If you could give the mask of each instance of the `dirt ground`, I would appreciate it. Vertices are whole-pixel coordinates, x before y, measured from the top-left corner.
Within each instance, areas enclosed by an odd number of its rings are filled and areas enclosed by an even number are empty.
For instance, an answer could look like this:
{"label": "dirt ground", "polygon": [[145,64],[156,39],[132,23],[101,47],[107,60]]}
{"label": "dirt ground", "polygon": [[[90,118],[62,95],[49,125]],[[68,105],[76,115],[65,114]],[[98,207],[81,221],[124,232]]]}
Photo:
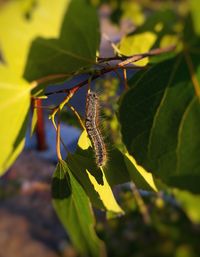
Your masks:
{"label": "dirt ground", "polygon": [[67,256],[72,257],[77,256],[75,251],[70,244],[67,236],[59,221],[56,216],[51,204],[51,192],[50,187],[51,177],[55,167],[54,165],[38,157],[38,153],[31,151],[24,151],[6,175],[0,182],[0,253],[0,257],[30,257],[34,256],[41,257],[47,256],[50,257]]}

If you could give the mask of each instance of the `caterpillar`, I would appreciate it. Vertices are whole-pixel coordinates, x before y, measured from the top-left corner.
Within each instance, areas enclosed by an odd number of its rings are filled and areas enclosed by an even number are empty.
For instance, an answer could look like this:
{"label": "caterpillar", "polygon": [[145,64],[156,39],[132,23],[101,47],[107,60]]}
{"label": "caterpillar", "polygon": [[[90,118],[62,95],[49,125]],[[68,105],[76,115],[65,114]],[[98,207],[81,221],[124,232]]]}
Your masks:
{"label": "caterpillar", "polygon": [[105,144],[99,128],[99,99],[96,93],[90,91],[87,96],[86,103],[86,108],[85,123],[86,131],[94,149],[95,155],[96,163],[98,167],[105,166],[105,165],[107,161],[107,153]]}

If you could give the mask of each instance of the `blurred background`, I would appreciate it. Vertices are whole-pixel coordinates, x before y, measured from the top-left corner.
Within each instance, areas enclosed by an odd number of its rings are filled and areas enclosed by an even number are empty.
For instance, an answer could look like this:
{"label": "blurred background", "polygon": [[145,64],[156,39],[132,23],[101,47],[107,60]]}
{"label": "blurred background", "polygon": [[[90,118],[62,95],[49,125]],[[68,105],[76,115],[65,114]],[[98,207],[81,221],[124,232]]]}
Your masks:
{"label": "blurred background", "polygon": [[[52,207],[51,200],[51,179],[57,160],[55,146],[56,136],[54,128],[48,118],[49,111],[42,110],[42,129],[37,127],[34,135],[30,138],[31,123],[27,132],[25,149],[14,164],[0,180],[0,257],[45,257],[72,257],[79,256],[73,247],[67,234],[61,225]],[[107,221],[103,215],[96,211],[98,219],[96,227],[99,237],[105,241],[108,251],[108,256],[113,257],[185,257],[200,257],[200,224],[192,222],[172,196],[150,193],[139,190],[149,211],[151,223],[146,222],[145,218],[141,213],[135,201],[134,195],[127,184],[114,188],[117,199],[122,207],[128,214],[123,217]],[[170,5],[184,13],[186,6],[186,1],[155,1],[128,1],[133,3],[121,14],[122,10],[117,7],[118,1],[92,1],[98,8],[102,36],[99,55],[105,57],[114,55],[113,44],[117,44],[122,37],[133,30],[143,22],[145,15],[149,15],[153,10],[160,10]],[[81,131],[80,127],[72,120],[70,112],[63,113],[62,134],[63,138],[67,138],[67,146],[70,151],[74,152]],[[106,89],[112,86],[120,92],[122,84],[117,74],[109,74],[92,85],[98,92],[99,84],[104,87],[104,94],[108,96]],[[72,101],[73,106],[84,116],[86,91],[83,87]],[[52,95],[49,99],[41,103],[45,106],[54,105],[62,100],[64,95]],[[77,77],[68,84],[69,87],[79,81],[85,79],[84,75]],[[109,89],[112,104],[117,100]],[[1,0],[0,5],[1,10],[8,0]],[[111,116],[116,109],[110,111],[109,106],[106,113]],[[51,92],[56,86],[50,86],[45,92]],[[104,98],[102,93],[102,101],[107,102],[108,98]],[[133,75],[135,71],[130,71],[128,77]],[[145,5],[145,13],[141,7]],[[59,85],[61,89],[66,86]],[[114,127],[113,131],[119,129]],[[115,123],[113,120],[113,128]]]}

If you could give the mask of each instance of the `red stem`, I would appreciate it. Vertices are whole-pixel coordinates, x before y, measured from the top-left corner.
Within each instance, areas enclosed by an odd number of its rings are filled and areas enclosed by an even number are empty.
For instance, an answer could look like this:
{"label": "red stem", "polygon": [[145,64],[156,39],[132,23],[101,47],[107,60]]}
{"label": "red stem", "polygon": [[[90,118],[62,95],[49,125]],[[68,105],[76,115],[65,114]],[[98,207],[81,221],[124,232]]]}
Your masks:
{"label": "red stem", "polygon": [[[47,149],[46,139],[45,136],[45,129],[44,120],[43,109],[41,108],[37,108],[37,121],[36,128],[37,144],[37,148],[39,151],[43,151]],[[35,105],[39,107],[43,106],[42,105],[42,99],[36,99]]]}

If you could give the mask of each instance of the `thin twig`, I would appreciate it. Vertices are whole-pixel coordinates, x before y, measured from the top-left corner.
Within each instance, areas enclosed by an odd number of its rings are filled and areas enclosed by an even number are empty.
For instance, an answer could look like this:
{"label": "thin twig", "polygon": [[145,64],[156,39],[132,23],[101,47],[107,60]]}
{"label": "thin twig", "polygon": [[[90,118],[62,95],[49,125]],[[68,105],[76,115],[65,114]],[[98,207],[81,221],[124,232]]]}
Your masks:
{"label": "thin twig", "polygon": [[140,58],[144,58],[152,56],[158,55],[169,52],[175,50],[176,46],[174,45],[169,46],[164,48],[158,48],[151,50],[148,52],[137,54],[135,54],[131,56],[119,56],[105,57],[107,58],[102,57],[98,57],[98,60],[100,63],[112,61],[127,61],[129,63],[134,62],[140,60]]}
{"label": "thin twig", "polygon": [[114,44],[110,38],[109,38],[107,34],[103,33],[103,35],[102,36],[109,42],[111,46],[114,50],[116,53],[120,54],[120,52],[118,48],[115,43]]}
{"label": "thin twig", "polygon": [[134,196],[139,209],[144,221],[146,224],[150,224],[151,221],[148,210],[138,190],[136,186],[132,181],[130,185]]}
{"label": "thin twig", "polygon": [[[175,46],[169,46],[171,47],[161,48],[163,49],[160,48],[152,50],[146,53],[134,55],[130,57],[113,57],[105,58],[105,60],[106,62],[112,59],[113,60],[125,60],[113,66],[107,66],[97,71],[90,77],[91,82],[92,81],[100,77],[105,74],[118,69],[126,69],[127,65],[140,60],[147,57],[151,56],[160,55],[160,54],[169,52],[175,49]],[[77,90],[84,86],[84,85],[88,84],[88,79],[87,79],[68,89],[65,89],[47,93],[44,95],[48,96],[53,94],[64,93],[70,94],[72,90],[76,89]],[[134,68],[138,68],[138,66],[137,66]]]}
{"label": "thin twig", "polygon": [[62,157],[60,149],[60,114],[59,112],[57,125],[56,134],[56,149],[58,160],[62,160]]}
{"label": "thin twig", "polygon": [[146,53],[134,55],[130,57],[126,58],[127,59],[123,61],[118,64],[119,67],[123,67],[127,65],[128,64],[138,61],[144,58],[158,55],[169,52],[175,50],[175,46],[171,46],[164,48],[160,48],[154,49]]}
{"label": "thin twig", "polygon": [[85,129],[85,126],[83,121],[79,114],[76,110],[71,104],[67,103],[67,105],[71,110],[77,118],[79,122],[83,129]]}
{"label": "thin twig", "polygon": [[128,89],[127,78],[127,74],[126,69],[123,69],[124,85],[126,91]]}
{"label": "thin twig", "polygon": [[112,71],[115,73],[118,78],[121,84],[122,82],[123,84],[123,80],[122,77],[121,77],[119,72],[116,70]]}
{"label": "thin twig", "polygon": [[191,78],[192,83],[193,85],[196,96],[200,99],[200,85],[197,77],[195,73],[195,69],[190,56],[186,48],[184,51],[184,54],[186,61],[189,71]]}

